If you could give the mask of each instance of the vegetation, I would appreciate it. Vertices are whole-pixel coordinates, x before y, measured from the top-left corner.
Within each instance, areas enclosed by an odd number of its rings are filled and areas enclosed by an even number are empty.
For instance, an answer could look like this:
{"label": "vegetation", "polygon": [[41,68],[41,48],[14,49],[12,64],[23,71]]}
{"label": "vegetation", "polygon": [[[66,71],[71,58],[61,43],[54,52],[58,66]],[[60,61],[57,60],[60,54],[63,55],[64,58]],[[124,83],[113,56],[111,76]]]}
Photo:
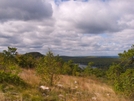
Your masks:
{"label": "vegetation", "polygon": [[134,98],[134,64],[133,66],[134,60],[133,61],[134,57],[134,46],[132,46],[132,48],[127,51],[122,52],[124,53],[119,53],[119,54],[121,61],[120,63],[111,65],[108,71],[107,72],[107,76],[108,78],[114,86],[115,90],[119,92],[124,94],[126,96],[130,96],[128,97]]}
{"label": "vegetation", "polygon": [[5,83],[12,84],[17,86],[21,86],[25,87],[26,85],[26,83],[22,80],[24,79],[22,79],[17,75],[9,73],[4,72],[0,72],[0,83]]}
{"label": "vegetation", "polygon": [[36,63],[37,63],[35,56],[34,58],[33,55],[29,54],[24,54],[26,55],[19,55],[18,58],[18,65],[23,68],[28,68],[26,69],[31,68],[35,68],[36,67]]}
{"label": "vegetation", "polygon": [[67,62],[67,61],[71,60],[75,63],[79,64],[88,65],[89,62],[93,62],[94,63],[93,66],[99,68],[108,70],[106,69],[108,69],[111,64],[112,66],[112,63],[119,63],[120,61],[118,56],[99,56],[101,57],[95,56],[91,56],[77,57],[62,56],[61,57],[62,59]]}
{"label": "vegetation", "polygon": [[2,71],[12,73],[17,74],[18,72],[17,57],[16,59],[17,54],[16,50],[18,49],[14,48],[8,47],[8,50],[4,50],[2,54],[1,55],[1,60],[0,58],[1,62],[0,60],[1,67],[0,65]]}
{"label": "vegetation", "polygon": [[46,81],[50,86],[54,86],[53,85],[56,81],[56,80],[60,79],[58,77],[58,75],[60,72],[59,60],[58,62],[59,58],[58,60],[59,57],[58,56],[54,56],[54,55],[50,50],[46,55],[45,57],[41,58],[37,66],[37,71],[38,73],[44,81]]}
{"label": "vegetation", "polygon": [[[131,101],[134,97],[134,45],[132,48],[127,51],[122,52],[124,53],[119,53],[119,58],[97,57],[61,57],[55,54],[50,50],[44,55],[37,52],[32,52],[24,54],[20,54],[17,52],[17,48],[12,47],[8,47],[8,49],[3,51],[0,55],[0,98],[4,100],[14,100],[18,99],[24,101],[87,101],[87,100],[91,101],[95,100],[100,101],[107,101],[108,99],[111,101]],[[46,86],[52,90],[46,91],[39,90],[40,85]],[[84,67],[80,67],[78,63],[83,63],[88,65]],[[113,87],[115,91],[115,93],[110,86],[106,86],[109,85]],[[4,95],[1,95],[1,91],[2,93]]]}

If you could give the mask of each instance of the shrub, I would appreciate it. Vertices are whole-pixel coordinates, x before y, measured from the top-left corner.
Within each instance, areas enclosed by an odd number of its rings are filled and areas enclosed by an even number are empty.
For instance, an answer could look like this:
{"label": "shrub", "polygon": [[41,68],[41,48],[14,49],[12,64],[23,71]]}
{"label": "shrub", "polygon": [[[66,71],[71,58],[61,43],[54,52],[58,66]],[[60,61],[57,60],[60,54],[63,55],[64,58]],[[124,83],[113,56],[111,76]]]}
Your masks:
{"label": "shrub", "polygon": [[58,83],[59,77],[58,75],[60,72],[59,64],[58,60],[58,56],[54,56],[54,55],[50,50],[46,55],[46,56],[42,58],[38,64],[36,69],[38,74],[40,75],[43,81],[45,81],[46,85],[53,86],[57,81]]}
{"label": "shrub", "polygon": [[17,75],[9,73],[8,73],[1,71],[0,74],[0,83],[9,83],[14,85],[26,87],[27,84]]}

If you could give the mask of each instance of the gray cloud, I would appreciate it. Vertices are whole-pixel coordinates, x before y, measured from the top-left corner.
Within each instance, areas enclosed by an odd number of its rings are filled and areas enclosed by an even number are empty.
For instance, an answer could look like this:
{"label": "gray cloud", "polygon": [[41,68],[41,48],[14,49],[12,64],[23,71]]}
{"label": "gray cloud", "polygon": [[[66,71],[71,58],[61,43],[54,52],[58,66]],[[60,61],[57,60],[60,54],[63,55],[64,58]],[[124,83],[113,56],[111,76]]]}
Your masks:
{"label": "gray cloud", "polygon": [[[133,4],[127,0],[120,1],[116,0],[108,0],[104,2],[100,2],[99,0],[91,0],[88,2],[77,2],[73,1],[65,2],[61,2],[60,6],[55,5],[53,0],[45,0],[45,2],[38,0],[24,0],[22,1],[12,0],[12,2],[7,0],[2,0],[0,3],[0,22],[1,20],[0,27],[0,44],[1,42],[0,49],[1,51],[5,49],[9,46],[17,47],[19,53],[23,53],[33,51],[38,51],[45,54],[49,47],[55,54],[66,55],[72,55],[70,56],[76,55],[80,56],[81,55],[116,55],[120,52],[129,49],[134,42],[133,40],[134,36],[134,11]],[[36,16],[37,12],[40,16]],[[3,23],[2,20],[6,20]],[[1,13],[3,9],[3,14]]]}
{"label": "gray cloud", "polygon": [[31,20],[35,19],[36,20],[46,18],[48,18],[52,16],[52,9],[51,4],[47,3],[49,2],[44,1],[44,2],[41,0],[11,0],[13,1],[9,0],[1,0],[0,3],[0,20],[2,21],[9,20],[13,19],[14,20],[18,19],[16,20]]}

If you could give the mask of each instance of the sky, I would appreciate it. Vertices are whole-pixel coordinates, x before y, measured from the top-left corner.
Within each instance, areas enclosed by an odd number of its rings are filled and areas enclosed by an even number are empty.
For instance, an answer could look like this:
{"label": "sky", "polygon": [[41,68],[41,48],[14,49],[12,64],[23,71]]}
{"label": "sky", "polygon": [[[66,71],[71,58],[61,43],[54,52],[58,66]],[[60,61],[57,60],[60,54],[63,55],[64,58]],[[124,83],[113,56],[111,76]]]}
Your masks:
{"label": "sky", "polygon": [[134,0],[0,0],[0,51],[7,50],[8,46],[12,47],[16,47],[18,52],[22,54],[29,52],[39,52],[45,54],[49,49],[55,54],[70,56],[116,56],[124,51],[130,49],[134,42]]}

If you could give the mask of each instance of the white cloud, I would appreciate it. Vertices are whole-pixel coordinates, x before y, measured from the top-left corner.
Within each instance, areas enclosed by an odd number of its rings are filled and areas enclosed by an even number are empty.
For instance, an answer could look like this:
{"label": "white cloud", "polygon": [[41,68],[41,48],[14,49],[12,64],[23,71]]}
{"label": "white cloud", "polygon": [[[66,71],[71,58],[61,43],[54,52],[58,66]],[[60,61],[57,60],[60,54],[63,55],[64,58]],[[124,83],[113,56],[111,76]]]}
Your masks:
{"label": "white cloud", "polygon": [[22,53],[33,51],[38,51],[44,53],[50,48],[54,53],[62,55],[79,55],[77,56],[84,55],[116,55],[120,52],[122,52],[127,49],[131,47],[132,44],[134,44],[133,38],[134,36],[134,10],[132,1],[124,0],[118,1],[120,0],[105,0],[105,2],[102,0],[91,0],[87,2],[78,2],[74,1],[62,2],[57,6],[53,0],[43,0],[45,1],[37,0],[25,0],[18,2],[18,0],[14,0],[11,2],[6,0],[4,1],[0,1],[0,9],[2,9],[0,12],[0,43],[1,41],[0,50],[2,51],[8,46],[12,46],[17,47],[19,52]]}

